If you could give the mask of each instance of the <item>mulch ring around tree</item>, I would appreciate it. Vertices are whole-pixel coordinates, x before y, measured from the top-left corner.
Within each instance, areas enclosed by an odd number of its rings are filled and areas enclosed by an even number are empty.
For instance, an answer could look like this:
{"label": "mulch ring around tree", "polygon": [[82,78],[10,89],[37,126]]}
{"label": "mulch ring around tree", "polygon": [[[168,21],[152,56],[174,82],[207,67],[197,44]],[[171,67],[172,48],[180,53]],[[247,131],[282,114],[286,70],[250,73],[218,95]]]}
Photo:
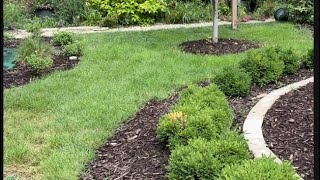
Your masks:
{"label": "mulch ring around tree", "polygon": [[[77,65],[79,61],[80,60],[68,60],[68,58],[58,53],[53,55],[53,59],[54,61],[52,66],[47,70],[43,72],[39,73],[36,72],[26,65],[25,63],[21,62],[16,62],[16,64],[14,68],[8,70],[4,69],[3,70],[3,76],[4,74],[3,83],[3,88],[10,88],[24,85],[31,82],[32,80],[36,79],[43,78],[48,74],[51,72],[59,70],[66,70],[71,69]],[[13,40],[4,41],[4,47],[13,48],[17,48],[22,40],[13,39]],[[50,42],[52,38],[44,38],[45,41]]]}
{"label": "mulch ring around tree", "polygon": [[220,55],[227,54],[237,53],[252,49],[261,47],[257,44],[253,42],[245,40],[227,39],[220,39],[219,38],[218,43],[213,44],[211,39],[204,39],[200,40],[186,42],[181,44],[180,47],[184,52],[196,54]]}
{"label": "mulch ring around tree", "polygon": [[161,179],[165,179],[166,169],[170,153],[169,150],[164,143],[160,142],[156,137],[156,129],[157,129],[160,117],[169,112],[171,106],[177,103],[180,94],[176,92],[169,98],[162,101],[152,100],[146,103],[136,115],[121,127],[117,131],[106,143],[103,147],[99,148],[96,153],[96,159],[86,166],[86,170],[80,175],[80,179],[85,180],[97,180],[110,179],[114,180],[127,179],[146,179],[150,180],[155,179],[159,180]]}
{"label": "mulch ring around tree", "polygon": [[282,160],[290,160],[297,169],[298,173],[303,179],[308,180],[314,179],[314,152],[313,144],[314,126],[313,105],[314,101],[313,92],[313,83],[310,83],[305,86],[296,90],[290,92],[280,97],[266,114],[263,125],[263,134],[270,149]]}

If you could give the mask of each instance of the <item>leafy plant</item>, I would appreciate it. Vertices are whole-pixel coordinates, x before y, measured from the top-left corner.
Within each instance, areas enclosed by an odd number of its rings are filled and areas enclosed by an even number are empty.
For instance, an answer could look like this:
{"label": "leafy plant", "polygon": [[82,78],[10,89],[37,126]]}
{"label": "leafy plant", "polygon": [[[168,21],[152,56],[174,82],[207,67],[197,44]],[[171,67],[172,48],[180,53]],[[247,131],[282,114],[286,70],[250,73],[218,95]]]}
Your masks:
{"label": "leafy plant", "polygon": [[215,78],[215,82],[219,87],[226,95],[235,96],[247,96],[251,86],[251,78],[249,74],[248,74],[238,67],[234,66],[230,66],[232,67],[227,67],[223,69],[222,73],[218,74]]}
{"label": "leafy plant", "polygon": [[53,35],[53,44],[56,46],[63,46],[71,44],[74,42],[74,34],[70,32],[66,32],[62,31],[63,32],[58,32]]}
{"label": "leafy plant", "polygon": [[31,54],[32,55],[26,57],[26,61],[27,65],[31,67],[31,68],[37,72],[40,72],[47,69],[53,64],[53,60],[51,56],[49,55],[44,54],[44,52],[39,52],[35,51],[35,52]]}
{"label": "leafy plant", "polygon": [[166,3],[162,0],[130,0],[126,1],[118,0],[111,0],[107,1],[101,0],[89,0],[87,3],[88,6],[92,8],[100,11],[106,16],[117,16],[120,24],[126,25],[129,24],[140,24],[151,23],[155,21],[156,17],[165,11],[166,7]]}
{"label": "leafy plant", "polygon": [[284,62],[280,59],[278,54],[275,50],[274,48],[267,48],[267,49],[255,51],[248,52],[246,57],[240,61],[240,67],[244,69],[251,77],[252,78],[252,82],[258,84],[256,85],[262,86],[266,85],[269,83],[274,82],[280,77],[283,72],[284,66]]}
{"label": "leafy plant", "polygon": [[261,3],[259,4],[261,4],[253,14],[253,16],[259,19],[265,19],[273,16],[273,13],[274,15],[276,5],[274,1],[272,0],[263,0],[265,1],[261,1]]}
{"label": "leafy plant", "polygon": [[171,156],[169,162],[168,169],[169,173],[167,175],[169,179],[196,179],[209,180],[214,179],[218,177],[222,169],[226,166],[240,163],[244,160],[250,158],[249,152],[247,150],[246,142],[242,139],[238,137],[229,135],[224,138],[226,139],[218,140],[208,141],[204,139],[197,139],[191,140],[187,146],[179,146],[172,150]]}
{"label": "leafy plant", "polygon": [[13,3],[9,2],[3,4],[3,22],[4,28],[5,30],[10,29],[17,28],[21,28],[22,26],[27,20],[26,12],[24,10],[18,3]]}
{"label": "leafy plant", "polygon": [[203,21],[207,21],[212,19],[212,9],[210,5],[207,5],[200,2],[189,2],[185,3],[177,2],[175,4],[167,8],[167,9],[164,14],[164,21],[167,23],[187,23]]}
{"label": "leafy plant", "polygon": [[86,7],[84,11],[81,15],[81,17],[83,20],[83,22],[81,24],[92,26],[93,25],[99,25],[99,23],[100,23],[102,19],[102,15],[98,10],[94,9],[93,9]]}
{"label": "leafy plant", "polygon": [[83,47],[81,43],[78,41],[73,42],[75,43],[65,45],[63,48],[63,52],[65,56],[69,57],[70,56],[80,56],[82,55],[82,51]]}
{"label": "leafy plant", "polygon": [[288,0],[284,1],[286,2],[289,9],[289,19],[294,22],[303,24],[305,23],[309,24],[313,24],[314,22],[314,1],[312,0]]}
{"label": "leafy plant", "polygon": [[272,158],[267,157],[263,157],[258,159],[252,160],[247,160],[240,164],[231,165],[227,165],[222,171],[221,176],[220,174],[219,180],[250,180],[254,179],[265,180],[269,179],[276,180],[298,180],[299,178],[295,175],[295,171],[292,166],[290,162],[285,162],[281,164],[275,162]]}

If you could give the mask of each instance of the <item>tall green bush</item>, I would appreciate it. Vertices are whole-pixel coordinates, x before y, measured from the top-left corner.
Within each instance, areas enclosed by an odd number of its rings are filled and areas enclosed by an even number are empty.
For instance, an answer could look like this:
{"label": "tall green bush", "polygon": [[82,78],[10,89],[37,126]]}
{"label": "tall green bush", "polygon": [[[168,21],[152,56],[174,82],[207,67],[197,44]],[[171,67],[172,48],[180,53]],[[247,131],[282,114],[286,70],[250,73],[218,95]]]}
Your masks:
{"label": "tall green bush", "polygon": [[115,16],[119,18],[119,23],[124,25],[131,24],[149,24],[154,22],[157,16],[164,12],[166,8],[166,3],[162,0],[129,0],[125,1],[119,0],[110,0],[106,1],[102,0],[88,0],[87,5],[92,8],[100,10],[104,16]]}
{"label": "tall green bush", "polygon": [[287,3],[289,10],[289,19],[294,22],[302,24],[306,23],[309,24],[313,24],[314,22],[314,1],[312,0],[286,0],[285,3]]}

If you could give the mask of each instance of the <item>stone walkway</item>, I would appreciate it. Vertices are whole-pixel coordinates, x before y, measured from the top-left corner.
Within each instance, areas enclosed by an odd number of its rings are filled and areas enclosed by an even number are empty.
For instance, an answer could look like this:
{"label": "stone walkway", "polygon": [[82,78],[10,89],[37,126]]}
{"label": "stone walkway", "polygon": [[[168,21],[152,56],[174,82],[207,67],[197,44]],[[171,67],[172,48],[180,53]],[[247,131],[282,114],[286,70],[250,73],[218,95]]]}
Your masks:
{"label": "stone walkway", "polygon": [[[188,28],[205,27],[212,26],[212,22],[205,22],[203,23],[179,24],[157,24],[150,26],[145,27],[139,26],[135,26],[119,28],[113,28],[111,29],[106,27],[92,26],[67,27],[61,28],[45,28],[41,29],[42,33],[42,36],[48,37],[52,37],[54,33],[61,31],[66,31],[76,33],[88,33],[109,32],[120,32],[139,31],[143,31],[156,30],[167,29]],[[8,33],[17,39],[21,39],[25,38],[31,34],[26,31],[27,30],[11,30],[13,31],[8,31]],[[242,24],[247,24],[262,23],[273,22],[276,20],[272,19],[268,19],[264,21],[252,21],[239,23]],[[218,25],[231,25],[231,22],[224,21],[220,21]]]}

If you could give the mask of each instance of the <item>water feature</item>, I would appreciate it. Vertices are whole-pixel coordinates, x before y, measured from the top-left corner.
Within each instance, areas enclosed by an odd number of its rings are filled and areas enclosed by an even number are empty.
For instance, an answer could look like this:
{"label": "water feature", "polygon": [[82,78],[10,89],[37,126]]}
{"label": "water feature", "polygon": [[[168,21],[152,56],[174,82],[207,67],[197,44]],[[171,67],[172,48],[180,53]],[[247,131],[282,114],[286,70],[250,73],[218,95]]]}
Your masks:
{"label": "water feature", "polygon": [[14,67],[15,66],[16,54],[16,49],[14,48],[8,48],[4,47],[3,50],[3,55],[4,59],[3,64],[4,69],[10,69]]}

